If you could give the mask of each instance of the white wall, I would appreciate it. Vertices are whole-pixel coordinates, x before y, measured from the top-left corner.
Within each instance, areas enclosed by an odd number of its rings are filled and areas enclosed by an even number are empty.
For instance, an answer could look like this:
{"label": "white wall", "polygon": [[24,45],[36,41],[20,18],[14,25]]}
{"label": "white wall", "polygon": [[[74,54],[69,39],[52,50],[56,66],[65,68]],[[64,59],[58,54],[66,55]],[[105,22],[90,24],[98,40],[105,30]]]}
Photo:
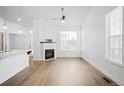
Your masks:
{"label": "white wall", "polygon": [[123,85],[124,85],[124,67],[119,67],[121,66],[116,65],[104,60],[105,56],[105,14],[114,8],[116,7],[92,7],[92,8],[89,13],[89,14],[86,19],[83,25],[82,24],[81,38],[82,36],[81,41],[81,57],[86,60],[91,64],[101,71],[103,73],[118,83],[118,84]]}
{"label": "white wall", "polygon": [[49,22],[50,21],[41,20],[41,24],[40,27],[41,25],[40,36],[40,41],[44,41],[46,39],[51,39],[56,42],[57,36],[56,32],[57,34],[57,30],[56,26]]}
{"label": "white wall", "polygon": [[[58,50],[57,55],[59,57],[80,57],[80,27],[60,27],[58,28],[57,29],[57,40],[56,38],[57,42],[57,52]],[[62,31],[76,31],[77,33],[77,43],[76,41],[77,45],[76,47],[78,48],[74,51],[64,51],[60,50],[60,42],[61,44],[60,39],[60,32]]]}
{"label": "white wall", "polygon": [[[59,26],[59,27],[55,25],[50,22],[43,20],[41,20],[41,24],[40,27],[41,25],[40,34],[40,41],[44,41],[46,39],[51,39],[56,42],[57,48],[57,57],[80,57],[80,27],[73,27]],[[64,51],[60,51],[60,32],[64,30],[65,31],[77,31],[77,50],[75,51],[68,51],[70,52]],[[60,24],[59,22],[58,24]]]}

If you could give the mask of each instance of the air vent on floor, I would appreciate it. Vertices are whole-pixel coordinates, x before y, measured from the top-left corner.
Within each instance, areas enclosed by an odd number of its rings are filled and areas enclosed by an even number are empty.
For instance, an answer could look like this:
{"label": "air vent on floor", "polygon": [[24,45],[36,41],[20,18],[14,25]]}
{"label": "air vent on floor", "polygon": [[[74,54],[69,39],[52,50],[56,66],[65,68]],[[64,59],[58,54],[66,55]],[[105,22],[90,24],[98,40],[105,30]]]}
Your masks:
{"label": "air vent on floor", "polygon": [[108,78],[103,77],[103,78],[106,82],[110,83],[112,82],[107,79]]}

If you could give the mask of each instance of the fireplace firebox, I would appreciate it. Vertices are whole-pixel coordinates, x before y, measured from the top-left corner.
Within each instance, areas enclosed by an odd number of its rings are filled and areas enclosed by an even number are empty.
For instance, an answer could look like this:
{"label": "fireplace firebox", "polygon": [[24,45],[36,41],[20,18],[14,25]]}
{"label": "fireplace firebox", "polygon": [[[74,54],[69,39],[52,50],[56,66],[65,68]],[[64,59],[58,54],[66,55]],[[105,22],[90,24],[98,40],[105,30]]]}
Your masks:
{"label": "fireplace firebox", "polygon": [[41,50],[40,54],[41,60],[46,61],[52,60],[56,59],[56,42],[40,42],[40,50],[41,48],[40,52]]}
{"label": "fireplace firebox", "polygon": [[52,59],[54,58],[54,49],[49,49],[45,50],[45,60]]}

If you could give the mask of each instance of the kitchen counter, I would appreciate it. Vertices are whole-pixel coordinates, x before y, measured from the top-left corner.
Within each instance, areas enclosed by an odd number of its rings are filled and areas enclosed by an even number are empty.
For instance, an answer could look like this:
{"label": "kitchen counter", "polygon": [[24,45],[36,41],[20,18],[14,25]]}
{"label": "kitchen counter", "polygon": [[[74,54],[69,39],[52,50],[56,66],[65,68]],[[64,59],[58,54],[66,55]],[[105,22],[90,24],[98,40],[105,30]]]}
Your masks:
{"label": "kitchen counter", "polygon": [[0,59],[1,57],[0,62],[0,84],[1,84],[10,78],[18,73],[24,69],[29,66],[29,55],[27,55],[27,50],[11,50],[13,51],[9,52],[0,53]]}
{"label": "kitchen counter", "polygon": [[6,52],[1,52],[0,55],[0,59],[4,58],[18,54],[24,53],[28,52],[25,50],[14,50]]}

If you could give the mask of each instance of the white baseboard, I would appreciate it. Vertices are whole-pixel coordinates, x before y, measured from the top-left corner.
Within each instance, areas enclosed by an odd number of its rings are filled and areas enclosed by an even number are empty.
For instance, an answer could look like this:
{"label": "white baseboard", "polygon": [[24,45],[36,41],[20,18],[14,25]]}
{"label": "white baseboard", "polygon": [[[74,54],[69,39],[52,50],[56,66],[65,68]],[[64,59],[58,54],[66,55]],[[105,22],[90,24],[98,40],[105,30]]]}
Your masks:
{"label": "white baseboard", "polygon": [[123,81],[121,81],[116,78],[112,75],[108,73],[102,69],[101,69],[95,65],[89,60],[81,57],[81,59],[83,59],[90,64],[97,69],[106,76],[112,80],[116,83],[121,86],[124,86],[124,85]]}
{"label": "white baseboard", "polygon": [[38,58],[33,58],[34,61],[42,61],[44,59]]}

